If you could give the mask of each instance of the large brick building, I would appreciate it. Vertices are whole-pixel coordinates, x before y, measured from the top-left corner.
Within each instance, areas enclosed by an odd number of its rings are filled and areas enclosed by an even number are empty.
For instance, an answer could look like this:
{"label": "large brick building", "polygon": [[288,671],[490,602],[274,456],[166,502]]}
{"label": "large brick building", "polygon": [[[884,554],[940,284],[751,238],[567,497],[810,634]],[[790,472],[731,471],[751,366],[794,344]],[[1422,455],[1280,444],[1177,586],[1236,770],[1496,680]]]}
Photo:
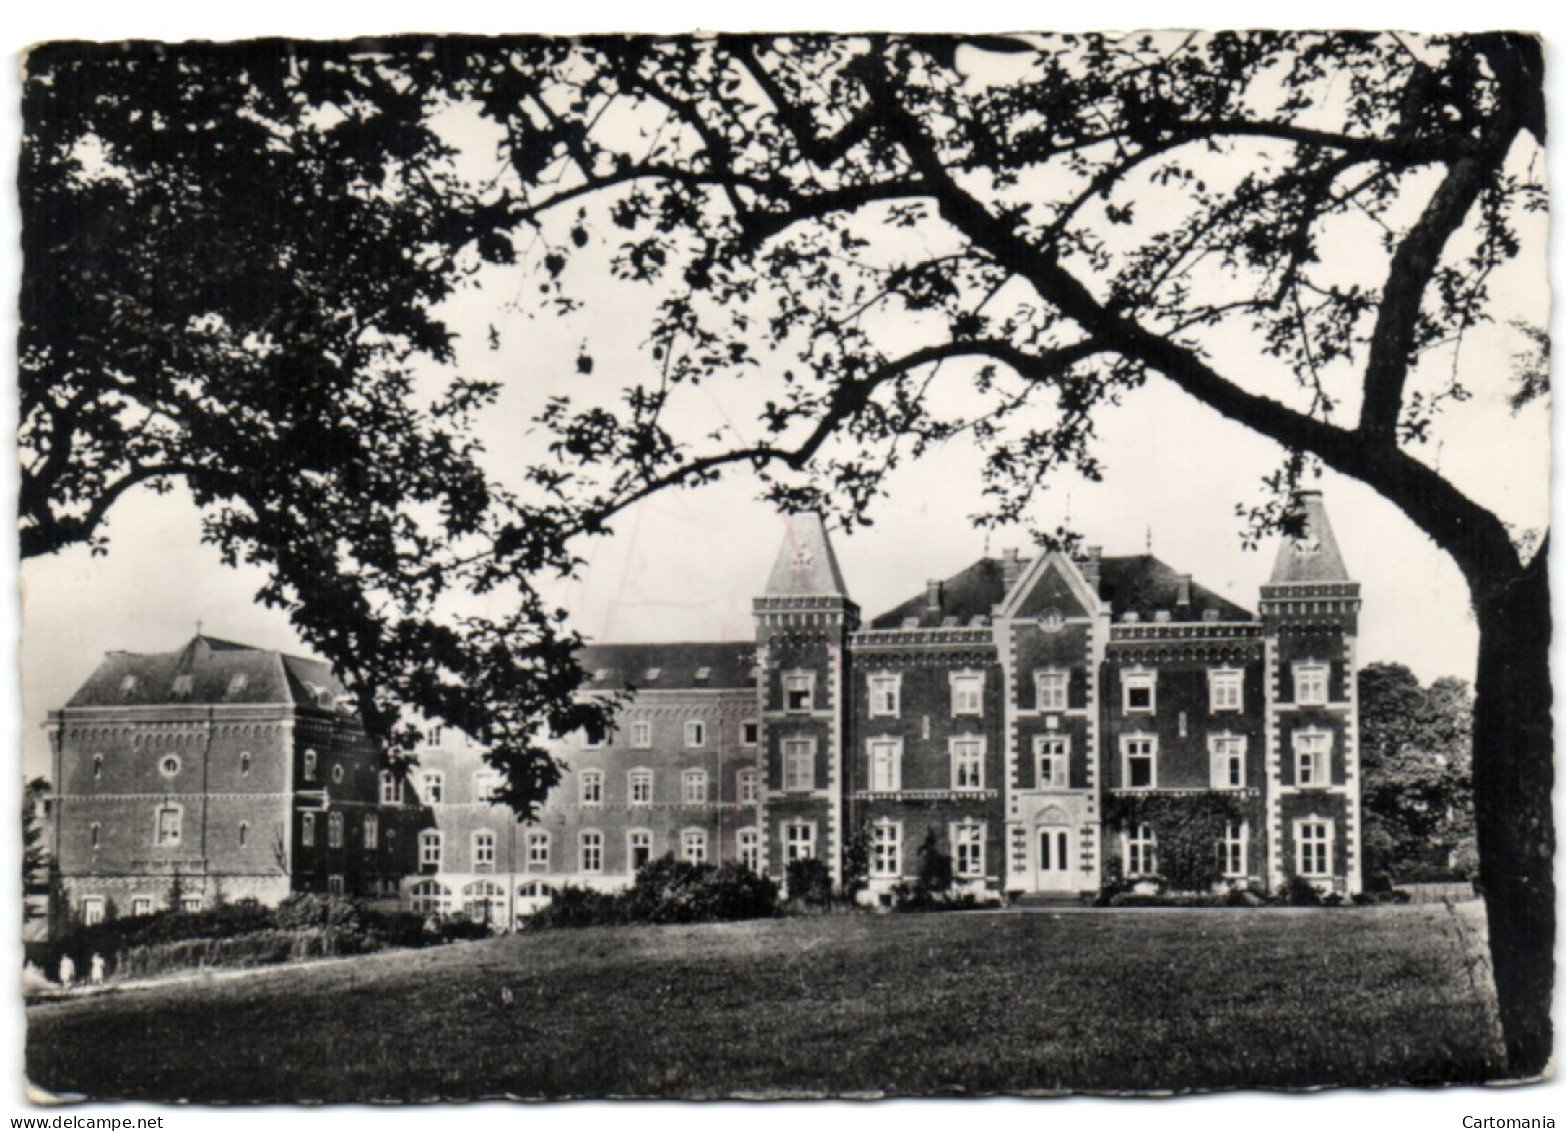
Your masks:
{"label": "large brick building", "polygon": [[850,838],[866,838],[872,898],[915,873],[919,846],[931,832],[965,886],[1001,895],[1095,891],[1109,875],[1156,876],[1170,870],[1174,825],[1184,807],[1222,814],[1207,845],[1225,882],[1274,889],[1295,875],[1336,890],[1358,891],[1360,869],[1355,650],[1360,590],[1349,578],[1318,493],[1305,493],[1306,535],[1283,542],[1254,614],[1146,554],[986,558],[863,624],[821,521],[795,516],[755,610],[753,641],[590,645],[582,654],[588,693],[626,696],[610,735],[568,735],[554,745],[566,774],[536,822],[522,826],[490,800],[493,773],[462,736],[437,729],[405,782],[377,773],[370,749],[325,666],[198,637],[179,654],[110,657],[64,710],[51,717],[60,787],[56,860],[73,904],[92,915],[107,901],[144,909],[180,870],[188,900],[220,883],[228,893],[272,900],[291,890],[399,891],[405,906],[511,923],[565,882],[608,889],[628,884],[638,866],[667,852],[692,860],[738,859],[781,878],[792,858],[819,857],[840,881]]}
{"label": "large brick building", "polygon": [[56,910],[88,920],[162,910],[177,902],[189,910],[221,898],[275,903],[292,891],[313,891],[391,897],[412,865],[407,836],[399,846],[397,823],[408,811],[381,806],[377,754],[345,702],[344,690],[324,663],[198,635],[178,651],[158,654],[110,653],[64,708],[48,715],[55,787],[51,828]]}

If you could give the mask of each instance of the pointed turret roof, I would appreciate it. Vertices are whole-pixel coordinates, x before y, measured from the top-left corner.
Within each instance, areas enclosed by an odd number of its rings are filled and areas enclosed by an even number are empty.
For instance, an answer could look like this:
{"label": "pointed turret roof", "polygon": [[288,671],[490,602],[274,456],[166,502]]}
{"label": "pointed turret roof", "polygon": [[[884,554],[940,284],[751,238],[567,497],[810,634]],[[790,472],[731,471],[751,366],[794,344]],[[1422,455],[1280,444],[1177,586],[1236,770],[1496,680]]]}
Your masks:
{"label": "pointed turret roof", "polygon": [[782,516],[784,537],[764,594],[768,597],[801,596],[836,596],[848,599],[847,588],[821,515],[808,513]]}
{"label": "pointed turret roof", "polygon": [[1295,583],[1346,582],[1350,579],[1324,506],[1321,491],[1307,490],[1298,492],[1296,498],[1304,514],[1304,529],[1299,537],[1282,539],[1269,583],[1273,585]]}

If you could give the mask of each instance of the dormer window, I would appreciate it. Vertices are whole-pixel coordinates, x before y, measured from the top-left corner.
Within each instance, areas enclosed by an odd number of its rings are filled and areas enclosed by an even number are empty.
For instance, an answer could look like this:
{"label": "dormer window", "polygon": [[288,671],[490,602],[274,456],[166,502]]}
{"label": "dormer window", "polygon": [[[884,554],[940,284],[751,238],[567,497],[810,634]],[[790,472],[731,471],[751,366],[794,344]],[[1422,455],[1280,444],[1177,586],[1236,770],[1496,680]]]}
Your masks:
{"label": "dormer window", "polygon": [[644,676],[645,682],[650,683],[657,682],[662,673],[662,669],[658,667],[649,667],[646,671]]}
{"label": "dormer window", "polygon": [[1204,610],[1202,614],[1202,621],[1210,623],[1215,623],[1219,621],[1220,617],[1219,610],[1212,608]]}
{"label": "dormer window", "polygon": [[135,692],[138,686],[138,680],[136,676],[132,674],[127,674],[122,679],[120,685],[120,689],[122,696],[128,698]]}
{"label": "dormer window", "polygon": [[597,669],[593,675],[594,682],[604,683],[609,680],[611,673],[610,669]]}
{"label": "dormer window", "polygon": [[233,675],[230,680],[227,689],[227,697],[232,698],[236,697],[245,692],[248,686],[248,676],[242,673]]}
{"label": "dormer window", "polygon": [[176,676],[173,681],[172,694],[175,699],[189,699],[193,689],[193,678],[192,674],[185,673]]}
{"label": "dormer window", "polygon": [[1139,614],[1134,611],[1128,611],[1123,613],[1121,619],[1122,623],[1131,624],[1139,623],[1140,619]]}
{"label": "dormer window", "polygon": [[700,667],[696,670],[694,678],[696,683],[705,683],[709,681],[711,675],[711,671],[710,667]]}

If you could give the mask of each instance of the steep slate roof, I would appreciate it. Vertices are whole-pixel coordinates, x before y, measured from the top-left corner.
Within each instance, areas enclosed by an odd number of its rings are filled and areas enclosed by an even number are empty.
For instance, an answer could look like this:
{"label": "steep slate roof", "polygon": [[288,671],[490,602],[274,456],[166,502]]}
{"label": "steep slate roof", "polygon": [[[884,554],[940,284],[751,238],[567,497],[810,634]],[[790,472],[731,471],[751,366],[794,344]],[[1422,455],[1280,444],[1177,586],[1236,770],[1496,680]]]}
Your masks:
{"label": "steep slate roof", "polygon": [[[678,689],[754,689],[755,644],[749,641],[611,644],[586,645],[577,657],[588,678],[585,687],[591,690],[627,690],[648,691]],[[707,674],[703,680],[697,678],[704,668]],[[657,678],[648,678],[656,668]]]}
{"label": "steep slate roof", "polygon": [[1305,513],[1305,531],[1300,539],[1282,538],[1269,584],[1328,582],[1348,582],[1349,576],[1323,503],[1321,491],[1299,491],[1297,498]]}
{"label": "steep slate roof", "polygon": [[821,516],[814,514],[783,515],[784,537],[764,594],[769,597],[790,596],[834,596],[847,597],[847,588]]}
{"label": "steep slate roof", "polygon": [[[308,707],[324,706],[311,692],[311,685],[329,691],[333,697],[346,693],[326,663],[198,634],[177,651],[161,653],[110,652],[68,702],[66,707],[184,704],[273,704],[289,702]],[[190,676],[190,692],[176,695],[175,682],[179,676]],[[135,676],[135,685],[127,691],[124,678]],[[234,676],[244,675],[243,684],[235,689]]]}
{"label": "steep slate roof", "polygon": [[[1168,610],[1173,620],[1201,620],[1207,609],[1217,609],[1218,620],[1243,621],[1254,619],[1253,613],[1193,581],[1190,587],[1190,605],[1178,606],[1180,573],[1150,554],[1120,557],[1103,557],[1100,562],[1099,596],[1109,602],[1114,617],[1131,610],[1148,620],[1157,610]],[[919,627],[936,627],[954,617],[959,625],[967,626],[978,616],[988,617],[1005,596],[1001,560],[985,557],[943,582],[940,610],[929,609],[927,593],[921,593],[873,619],[870,628],[899,629],[908,620],[917,618]],[[1027,571],[1028,559],[1018,562],[1019,576]]]}

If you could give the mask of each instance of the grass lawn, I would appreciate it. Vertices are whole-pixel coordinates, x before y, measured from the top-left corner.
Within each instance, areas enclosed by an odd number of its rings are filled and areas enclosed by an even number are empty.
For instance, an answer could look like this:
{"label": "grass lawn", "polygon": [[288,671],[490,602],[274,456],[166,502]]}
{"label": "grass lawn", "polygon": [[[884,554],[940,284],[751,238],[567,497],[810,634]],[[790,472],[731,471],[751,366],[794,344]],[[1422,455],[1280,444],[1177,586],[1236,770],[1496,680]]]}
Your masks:
{"label": "grass lawn", "polygon": [[39,1005],[29,1009],[26,1058],[30,1080],[47,1091],[111,1098],[253,1101],[603,1096],[717,1096],[751,1093],[975,1094],[1066,1089],[1108,1091],[1476,1081],[1502,1074],[1493,996],[1484,959],[1481,904],[1437,906],[1368,909],[840,916],[716,925],[545,932],[419,951]]}

